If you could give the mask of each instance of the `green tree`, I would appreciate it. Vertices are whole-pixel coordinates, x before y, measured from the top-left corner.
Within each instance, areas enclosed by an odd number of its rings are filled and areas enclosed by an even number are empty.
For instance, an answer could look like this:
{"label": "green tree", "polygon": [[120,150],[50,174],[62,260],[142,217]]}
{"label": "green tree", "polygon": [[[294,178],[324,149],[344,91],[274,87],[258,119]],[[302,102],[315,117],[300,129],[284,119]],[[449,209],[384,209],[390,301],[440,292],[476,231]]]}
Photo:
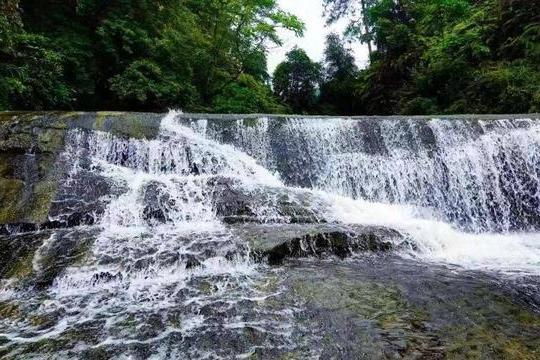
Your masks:
{"label": "green tree", "polygon": [[355,84],[357,80],[358,71],[353,54],[350,50],[346,48],[339,35],[332,33],[327,36],[324,54],[324,77],[321,85],[320,96],[321,107],[325,113],[342,114],[353,114],[361,109],[356,109]]}
{"label": "green tree", "polygon": [[296,47],[286,54],[286,60],[278,65],[273,76],[273,88],[276,95],[296,113],[308,113],[313,111],[317,103],[317,96],[318,84],[321,78],[321,65],[311,60],[304,50]]}
{"label": "green tree", "polygon": [[0,6],[0,108],[34,109],[59,108],[63,107],[71,100],[71,92],[63,81],[62,55],[52,48],[46,38],[39,35],[25,33],[20,17],[18,0],[6,0]]}
{"label": "green tree", "polygon": [[[533,0],[373,0],[362,2],[358,0],[327,0],[327,5],[333,10],[329,17],[330,21],[347,16],[352,17],[347,34],[361,41],[372,40],[375,46],[369,66],[361,72],[356,85],[357,99],[367,113],[377,114],[394,113],[408,113],[519,112],[538,111],[540,95],[539,69],[540,39],[540,21],[537,2]],[[366,25],[367,32],[362,30],[362,25]],[[355,19],[360,13],[361,22]]]}
{"label": "green tree", "polygon": [[[250,89],[259,94],[268,90],[269,77],[266,68],[266,51],[270,44],[280,44],[278,29],[283,28],[301,34],[304,26],[296,17],[280,10],[275,0],[143,0],[121,1],[86,0],[62,1],[48,0],[4,0],[0,20],[2,43],[0,67],[3,77],[0,81],[0,104],[1,108],[55,109],[68,108],[125,110],[163,110],[174,106],[189,111],[212,111],[217,99],[233,89]],[[264,107],[267,102],[256,102]]]}

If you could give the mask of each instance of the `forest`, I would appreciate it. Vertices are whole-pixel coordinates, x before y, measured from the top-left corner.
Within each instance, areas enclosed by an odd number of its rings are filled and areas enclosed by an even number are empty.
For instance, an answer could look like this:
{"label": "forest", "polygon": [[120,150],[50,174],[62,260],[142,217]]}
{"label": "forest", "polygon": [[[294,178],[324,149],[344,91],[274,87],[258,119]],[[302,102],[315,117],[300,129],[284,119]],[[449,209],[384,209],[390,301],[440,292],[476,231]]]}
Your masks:
{"label": "forest", "polygon": [[[267,70],[267,56],[271,47],[281,46],[280,28],[302,37],[305,27],[299,17],[281,10],[276,0],[2,0],[0,12],[0,110],[108,110],[161,111],[176,107],[187,112],[332,114],[336,115],[373,114],[522,113],[540,112],[540,7],[537,0],[324,0],[326,21],[330,24],[342,19],[349,22],[344,34],[329,34],[322,62],[313,61],[302,48],[293,48],[272,75]],[[350,48],[361,44],[369,48],[369,62],[365,68],[359,69]]]}

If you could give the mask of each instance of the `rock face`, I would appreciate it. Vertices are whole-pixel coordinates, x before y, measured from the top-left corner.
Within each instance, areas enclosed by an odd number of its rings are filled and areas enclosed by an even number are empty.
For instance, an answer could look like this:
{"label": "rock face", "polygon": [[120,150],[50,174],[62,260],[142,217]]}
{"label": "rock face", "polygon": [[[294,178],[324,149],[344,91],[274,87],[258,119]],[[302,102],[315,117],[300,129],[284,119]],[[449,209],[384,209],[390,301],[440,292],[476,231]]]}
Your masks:
{"label": "rock face", "polygon": [[322,214],[328,205],[318,199],[308,192],[295,192],[285,188],[259,185],[255,188],[247,188],[234,179],[217,177],[209,180],[208,184],[216,213],[225,222],[230,224],[251,222],[260,223],[313,223],[326,222]]}
{"label": "rock face", "polygon": [[[62,195],[61,183],[67,170],[61,160],[60,155],[65,148],[66,132],[74,128],[104,131],[120,136],[139,138],[152,138],[157,135],[161,118],[160,114],[100,113],[62,113],[58,112],[32,113],[22,113],[9,112],[0,114],[0,222],[3,232],[28,229],[34,227],[69,226],[92,222],[93,217],[89,208],[77,205],[77,210],[73,209],[73,198],[79,199],[81,205],[87,200],[88,196],[97,197],[107,193],[108,189],[97,179],[89,176],[84,179],[85,183],[78,182],[79,186],[98,188],[103,190],[95,193],[84,191],[73,192],[67,188]],[[65,210],[72,208],[72,214],[67,215]],[[6,226],[6,224],[20,224],[17,226]],[[54,218],[53,223],[49,222],[49,217]],[[67,191],[76,196],[68,196]]]}

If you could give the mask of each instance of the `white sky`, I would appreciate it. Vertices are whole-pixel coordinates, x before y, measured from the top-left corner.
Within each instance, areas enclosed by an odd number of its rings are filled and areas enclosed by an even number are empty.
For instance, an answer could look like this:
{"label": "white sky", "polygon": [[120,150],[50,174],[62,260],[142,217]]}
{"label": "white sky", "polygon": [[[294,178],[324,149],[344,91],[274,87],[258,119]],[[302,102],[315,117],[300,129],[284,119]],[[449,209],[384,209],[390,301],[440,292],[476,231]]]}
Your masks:
{"label": "white sky", "polygon": [[[268,70],[271,75],[278,64],[285,59],[285,54],[296,45],[305,50],[313,61],[318,61],[322,60],[325,43],[325,38],[328,33],[335,32],[341,34],[346,24],[346,21],[342,21],[327,28],[323,13],[323,9],[322,0],[277,0],[281,8],[299,17],[304,23],[306,27],[304,32],[304,36],[300,38],[295,37],[293,33],[285,31],[280,31],[281,38],[284,40],[284,47],[273,47],[269,50],[268,63]],[[359,42],[355,42],[349,45],[354,53],[358,67],[365,67],[368,57],[367,47]]]}

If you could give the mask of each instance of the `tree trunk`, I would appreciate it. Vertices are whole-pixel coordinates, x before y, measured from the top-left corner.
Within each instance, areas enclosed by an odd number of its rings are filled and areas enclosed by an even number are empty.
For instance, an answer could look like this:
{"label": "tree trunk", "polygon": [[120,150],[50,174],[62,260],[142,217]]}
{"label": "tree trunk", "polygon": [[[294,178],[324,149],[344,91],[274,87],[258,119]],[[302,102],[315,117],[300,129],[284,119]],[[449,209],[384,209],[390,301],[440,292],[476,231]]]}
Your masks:
{"label": "tree trunk", "polygon": [[[365,21],[365,10],[366,12],[365,0],[361,0],[362,16],[362,21],[364,25],[364,30],[366,35],[369,35],[370,33],[368,26]],[[372,48],[371,41],[372,40],[368,39],[367,43],[369,55],[370,60],[371,58],[372,52]]]}

